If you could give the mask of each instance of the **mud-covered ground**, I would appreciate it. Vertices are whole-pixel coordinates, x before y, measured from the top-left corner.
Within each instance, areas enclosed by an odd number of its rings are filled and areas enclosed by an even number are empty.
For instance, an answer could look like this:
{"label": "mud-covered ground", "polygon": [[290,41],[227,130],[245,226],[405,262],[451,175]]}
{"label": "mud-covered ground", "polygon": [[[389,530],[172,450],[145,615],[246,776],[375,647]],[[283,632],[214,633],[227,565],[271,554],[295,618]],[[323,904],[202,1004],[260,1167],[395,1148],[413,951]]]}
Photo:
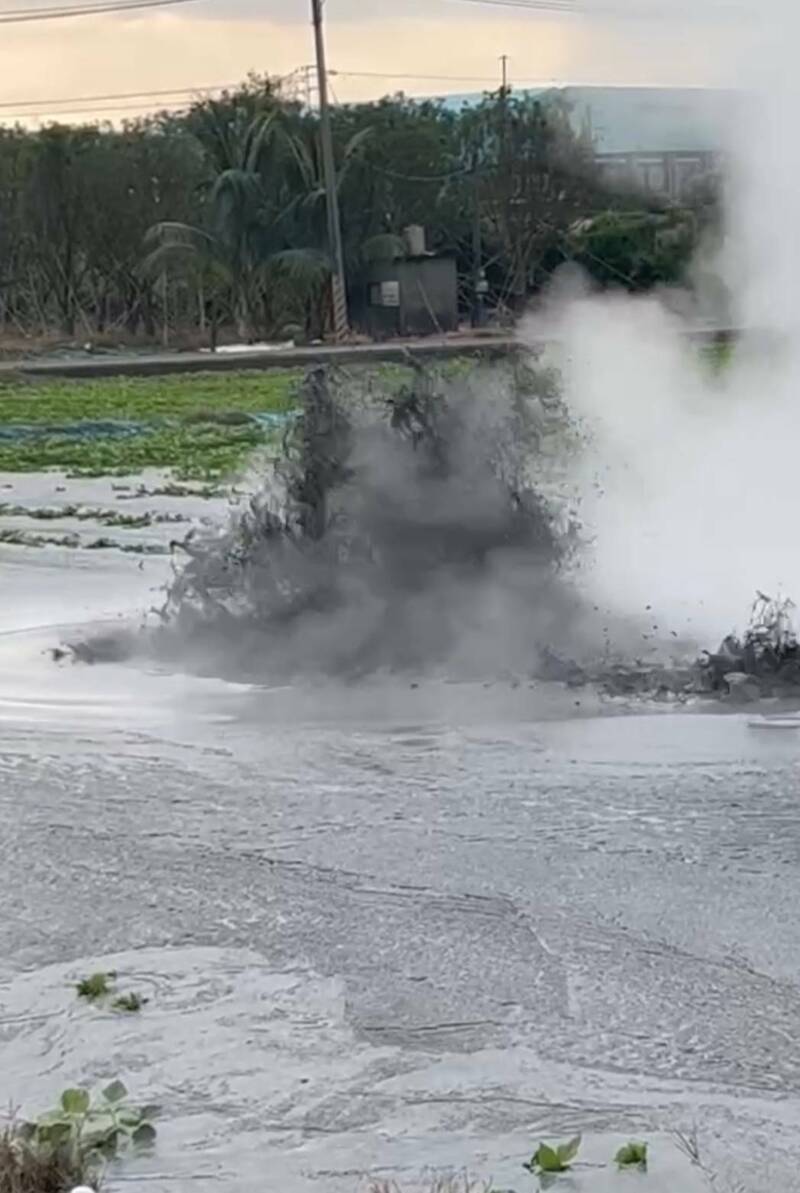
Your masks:
{"label": "mud-covered ground", "polygon": [[[503,485],[474,484],[475,429],[461,460],[425,490],[449,501],[386,502],[409,491],[393,447],[367,472],[369,501],[345,507],[379,552],[350,553],[358,589],[339,585],[338,552],[316,556],[339,618],[310,605],[286,623],[291,662],[352,655],[367,612],[394,598],[368,645],[384,645],[386,626],[399,627],[396,643],[449,640],[436,668],[417,666],[401,651],[402,668],[348,668],[348,683],[295,667],[286,683],[252,654],[267,613],[269,662],[282,639],[273,604],[259,604],[273,565],[268,551],[252,566],[250,528],[271,525],[258,502],[244,528],[221,537],[201,532],[227,518],[229,491],[165,475],[72,479],[60,473],[0,476],[0,864],[7,879],[0,897],[0,1099],[31,1114],[50,1105],[63,1087],[123,1078],[135,1102],[163,1105],[156,1152],[124,1167],[125,1183],[157,1192],[212,1187],[255,1193],[268,1183],[289,1193],[352,1193],[368,1175],[414,1187],[454,1168],[522,1193],[536,1184],[521,1167],[540,1140],[585,1135],[580,1167],[563,1187],[602,1193],[641,1178],[608,1166],[619,1143],[641,1136],[652,1144],[648,1186],[656,1193],[688,1193],[705,1188],[769,1191],[800,1189],[800,1037],[798,894],[800,730],[753,728],[752,711],[688,698],[686,690],[621,681],[609,696],[536,649],[545,630],[576,638],[576,616],[542,560],[534,577],[548,618],[530,616],[527,538],[508,556]],[[113,642],[164,603],[174,542],[193,532],[208,548],[171,596],[197,596],[204,615],[185,639],[146,635],[127,661],[85,666],[52,649],[64,643]],[[76,1001],[74,981],[105,968],[150,999],[140,1015],[120,1016]],[[203,635],[233,608],[218,595],[247,596],[221,635],[236,667],[197,666]],[[489,508],[481,550],[455,559],[437,554]],[[633,628],[632,671],[652,675],[651,617]],[[614,626],[598,607],[584,629],[610,659]],[[696,1133],[706,1170],[690,1166],[673,1133]],[[661,627],[669,651],[679,653],[679,627]],[[326,515],[326,503],[303,500],[301,514]],[[422,570],[414,552],[420,538],[431,548]]]}
{"label": "mud-covered ground", "polygon": [[[539,1140],[585,1132],[585,1161],[605,1162],[625,1137],[646,1137],[653,1143],[648,1188],[673,1193],[706,1187],[672,1143],[671,1131],[697,1129],[705,1161],[734,1187],[757,1191],[800,1189],[800,954],[797,801],[800,733],[755,731],[740,715],[595,716],[604,706],[564,685],[500,680],[479,684],[373,680],[258,689],[164,673],[157,665],[55,666],[46,651],[71,623],[126,615],[155,601],[169,561],[120,551],[4,546],[0,650],[0,851],[5,882],[0,903],[0,1099],[32,1111],[50,1104],[63,1086],[122,1076],[135,1099],[164,1105],[157,1151],[125,1169],[125,1186],[169,1191],[211,1186],[249,1193],[270,1183],[289,1192],[355,1190],[366,1172],[414,1185],[431,1169],[459,1168],[521,1191],[536,1187],[520,1166]],[[77,1004],[71,982],[100,968],[113,968],[151,999],[141,1016],[122,1018]],[[612,1191],[638,1178],[586,1167],[571,1187]]]}

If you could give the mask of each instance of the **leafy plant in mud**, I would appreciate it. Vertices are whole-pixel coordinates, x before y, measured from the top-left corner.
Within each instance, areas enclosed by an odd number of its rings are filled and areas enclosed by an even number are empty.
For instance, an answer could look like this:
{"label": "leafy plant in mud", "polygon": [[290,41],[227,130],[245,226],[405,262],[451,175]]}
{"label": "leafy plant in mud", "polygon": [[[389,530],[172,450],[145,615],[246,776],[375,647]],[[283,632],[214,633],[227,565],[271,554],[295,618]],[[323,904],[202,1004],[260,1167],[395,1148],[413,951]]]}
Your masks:
{"label": "leafy plant in mud", "polygon": [[105,1003],[112,999],[110,1005],[113,1010],[128,1013],[139,1013],[149,1000],[136,992],[116,993],[114,986],[117,976],[115,972],[110,972],[99,972],[81,980],[76,985],[78,997],[92,1003]]}
{"label": "leafy plant in mud", "polygon": [[130,1014],[134,1014],[140,1012],[149,1000],[135,992],[131,992],[119,996],[112,1001],[112,1009]]}
{"label": "leafy plant in mud", "polygon": [[152,1146],[156,1137],[156,1130],[152,1123],[156,1107],[135,1108],[128,1101],[128,1091],[121,1081],[113,1081],[95,1099],[84,1089],[67,1089],[62,1093],[57,1106],[34,1120],[15,1123],[0,1140],[0,1193],[61,1193],[74,1184],[96,1185],[108,1163],[131,1151]]}
{"label": "leafy plant in mud", "polygon": [[638,1169],[643,1172],[647,1169],[648,1146],[645,1142],[631,1141],[618,1150],[614,1159],[620,1169]]}
{"label": "leafy plant in mud", "polygon": [[76,984],[76,988],[78,997],[91,1002],[99,1001],[111,995],[113,984],[117,976],[114,971],[109,972],[99,972],[81,980]]}
{"label": "leafy plant in mud", "polygon": [[567,1172],[571,1167],[579,1151],[582,1137],[578,1135],[567,1142],[553,1145],[541,1143],[532,1157],[524,1166],[529,1171],[535,1174],[557,1174]]}

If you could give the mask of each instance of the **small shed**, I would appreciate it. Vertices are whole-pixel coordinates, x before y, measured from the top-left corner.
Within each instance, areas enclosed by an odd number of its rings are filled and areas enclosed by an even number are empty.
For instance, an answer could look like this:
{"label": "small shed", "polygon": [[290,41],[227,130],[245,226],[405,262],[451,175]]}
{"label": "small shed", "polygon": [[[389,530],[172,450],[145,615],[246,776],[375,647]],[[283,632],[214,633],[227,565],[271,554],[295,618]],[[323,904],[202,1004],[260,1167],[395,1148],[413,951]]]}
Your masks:
{"label": "small shed", "polygon": [[375,262],[367,268],[363,280],[363,287],[357,307],[357,317],[366,332],[377,340],[398,336],[423,336],[458,330],[458,293],[456,260],[452,257],[423,254],[390,261]]}

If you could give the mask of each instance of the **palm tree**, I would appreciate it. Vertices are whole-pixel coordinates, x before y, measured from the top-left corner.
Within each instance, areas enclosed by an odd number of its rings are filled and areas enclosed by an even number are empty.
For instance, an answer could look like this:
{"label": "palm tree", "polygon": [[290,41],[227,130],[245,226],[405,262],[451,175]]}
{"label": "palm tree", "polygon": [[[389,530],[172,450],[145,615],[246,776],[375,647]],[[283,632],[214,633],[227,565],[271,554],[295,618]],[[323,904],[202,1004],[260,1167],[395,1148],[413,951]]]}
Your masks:
{"label": "palm tree", "polygon": [[[330,268],[325,229],[325,195],[314,132],[307,122],[298,124],[276,103],[248,122],[223,119],[224,108],[210,103],[205,113],[202,140],[217,172],[208,192],[206,227],[164,220],[150,229],[145,240],[149,251],[143,267],[150,275],[160,273],[173,261],[194,274],[205,293],[229,293],[238,337],[251,343],[264,328],[298,323],[321,332]],[[345,145],[340,167],[340,184],[369,130],[362,130]]]}
{"label": "palm tree", "polygon": [[208,197],[208,219],[206,228],[170,221],[158,222],[147,234],[146,243],[150,251],[143,265],[146,273],[158,273],[174,260],[197,274],[205,287],[210,282],[213,290],[226,289],[231,296],[233,316],[239,337],[250,342],[255,337],[265,269],[270,253],[269,230],[264,218],[264,199],[260,168],[274,134],[275,112],[268,112],[252,121],[238,141],[229,146],[234,151],[227,166],[214,179]]}

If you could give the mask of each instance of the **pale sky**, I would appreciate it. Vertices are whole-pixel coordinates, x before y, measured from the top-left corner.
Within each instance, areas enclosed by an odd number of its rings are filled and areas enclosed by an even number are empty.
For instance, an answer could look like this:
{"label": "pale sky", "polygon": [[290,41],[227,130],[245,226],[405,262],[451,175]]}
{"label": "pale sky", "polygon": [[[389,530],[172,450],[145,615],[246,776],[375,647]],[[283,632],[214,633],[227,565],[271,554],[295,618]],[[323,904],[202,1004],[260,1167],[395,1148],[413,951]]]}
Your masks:
{"label": "pale sky", "polygon": [[[723,82],[719,72],[726,39],[738,36],[737,27],[723,17],[715,23],[708,14],[730,12],[730,0],[705,0],[704,19],[697,20],[698,2],[652,0],[576,0],[576,16],[451,0],[326,0],[326,14],[329,66],[343,73],[333,77],[334,96],[340,100],[368,99],[399,90],[418,95],[488,90],[499,77],[499,57],[507,53],[512,84],[559,83],[702,84]],[[0,38],[0,117],[7,120],[28,112],[54,117],[92,119],[77,102],[72,108],[49,104],[53,99],[183,88],[200,88],[236,82],[252,71],[283,75],[314,59],[307,0],[199,0],[173,10],[85,17],[61,21],[3,25]],[[124,110],[134,115],[146,107],[142,100],[97,104],[98,115],[104,118]],[[43,7],[43,0],[0,0],[0,10]],[[347,71],[375,73],[364,77],[346,75]]]}

